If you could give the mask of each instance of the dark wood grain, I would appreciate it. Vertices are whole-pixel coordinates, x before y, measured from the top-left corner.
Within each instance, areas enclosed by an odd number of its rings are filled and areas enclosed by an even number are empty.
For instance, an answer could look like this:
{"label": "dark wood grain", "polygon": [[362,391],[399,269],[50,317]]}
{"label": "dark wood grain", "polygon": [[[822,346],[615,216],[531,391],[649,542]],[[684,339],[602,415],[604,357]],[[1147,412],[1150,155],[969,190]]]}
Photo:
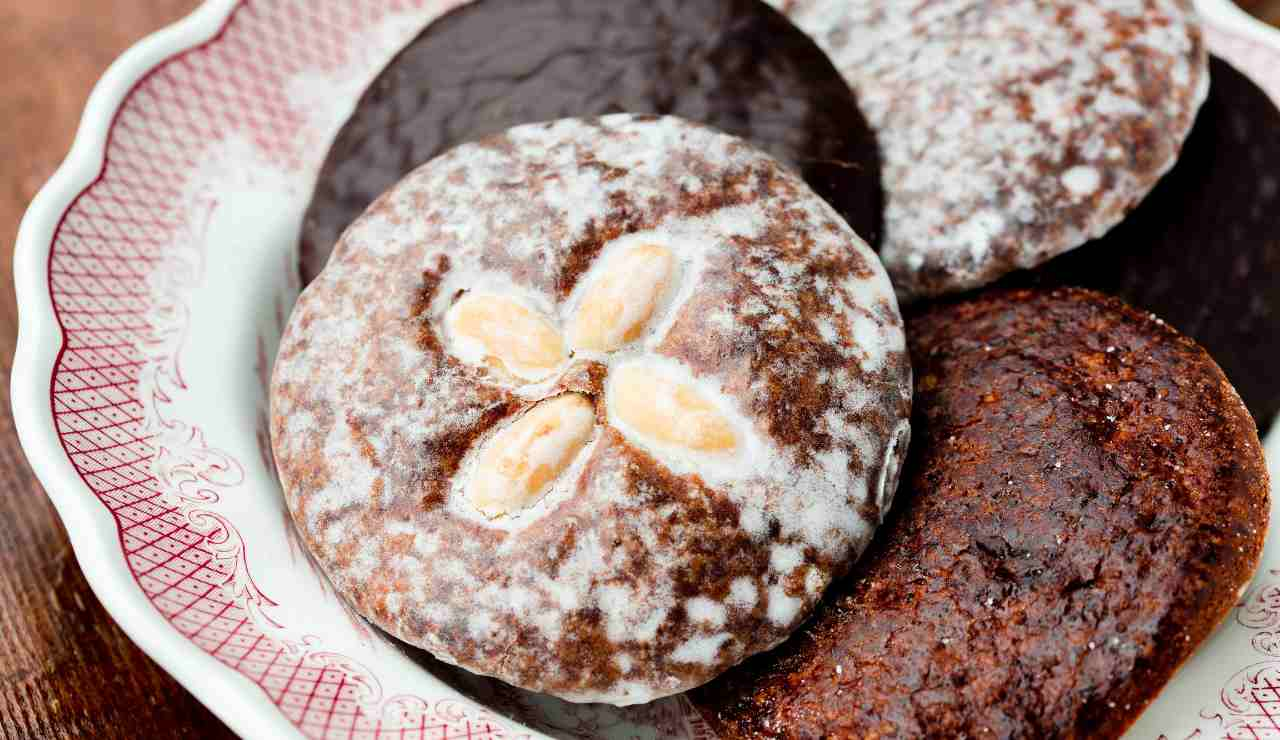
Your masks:
{"label": "dark wood grain", "polygon": [[1238,4],[1256,16],[1274,25],[1280,26],[1280,0],[1237,0]]}
{"label": "dark wood grain", "polygon": [[0,263],[0,359],[5,381],[0,386],[0,738],[225,738],[233,735],[206,709],[140,651],[111,620],[88,587],[55,512],[33,476],[15,437],[9,401],[9,381],[17,324],[10,253],[22,211],[68,150],[88,91],[109,63],[134,40],[190,12],[197,0],[130,0],[123,2],[72,0],[4,0],[0,5],[0,164],[0,243],[6,244]]}

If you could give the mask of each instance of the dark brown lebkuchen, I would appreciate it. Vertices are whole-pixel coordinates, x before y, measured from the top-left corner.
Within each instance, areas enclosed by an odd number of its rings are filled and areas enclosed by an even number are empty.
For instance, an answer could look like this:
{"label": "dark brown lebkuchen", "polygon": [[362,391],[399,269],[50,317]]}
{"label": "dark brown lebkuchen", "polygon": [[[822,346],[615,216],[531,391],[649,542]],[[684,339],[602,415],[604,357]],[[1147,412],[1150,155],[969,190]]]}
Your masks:
{"label": "dark brown lebkuchen", "polygon": [[836,587],[813,621],[779,649],[751,660],[691,696],[724,738],[943,737],[997,738],[1118,737],[1229,610],[1256,568],[1268,522],[1268,477],[1253,420],[1219,368],[1202,349],[1155,317],[1093,292],[1061,288],[1051,291],[999,291],[929,308],[908,322],[908,334],[916,375],[912,448],[893,512],[852,574]]}

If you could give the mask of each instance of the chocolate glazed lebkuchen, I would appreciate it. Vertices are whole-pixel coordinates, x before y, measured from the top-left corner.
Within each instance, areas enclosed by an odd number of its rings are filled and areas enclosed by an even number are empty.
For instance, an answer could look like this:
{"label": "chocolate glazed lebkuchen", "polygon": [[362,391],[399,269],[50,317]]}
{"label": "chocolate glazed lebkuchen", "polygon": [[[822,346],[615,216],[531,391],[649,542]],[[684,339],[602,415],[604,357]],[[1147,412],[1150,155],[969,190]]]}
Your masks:
{"label": "chocolate glazed lebkuchen", "polygon": [[883,205],[877,144],[847,84],[815,42],[761,0],[475,0],[435,20],[378,74],[339,133],[325,161],[303,227],[301,242],[303,282],[310,282],[326,262],[342,231],[378,196],[411,170],[455,145],[526,123],[618,113],[674,115],[740,136],[798,171],[816,192],[834,206],[864,240],[876,247],[881,229]]}
{"label": "chocolate glazed lebkuchen", "polygon": [[912,447],[892,514],[851,576],[841,582],[812,622],[779,649],[747,662],[691,696],[724,738],[904,737],[1102,738],[1119,736],[1228,611],[1256,567],[1268,521],[1268,478],[1253,421],[1223,373],[1201,348],[1157,319],[1097,293],[1063,288],[1051,291],[998,291],[928,309],[907,323],[916,378]]}

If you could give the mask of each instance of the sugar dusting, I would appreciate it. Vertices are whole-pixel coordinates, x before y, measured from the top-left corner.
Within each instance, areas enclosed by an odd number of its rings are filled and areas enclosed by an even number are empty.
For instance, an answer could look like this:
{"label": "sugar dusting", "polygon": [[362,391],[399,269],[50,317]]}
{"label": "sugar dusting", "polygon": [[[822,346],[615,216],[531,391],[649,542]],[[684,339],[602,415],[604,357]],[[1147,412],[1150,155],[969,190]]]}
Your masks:
{"label": "sugar dusting", "polygon": [[1013,269],[1035,265],[1107,232],[1147,193],[1174,162],[1208,90],[1207,53],[1189,0],[933,0],[927,3],[898,0],[771,0],[824,48],[853,87],[881,145],[886,203],[885,236],[881,254],[901,296],[908,299],[977,287]]}
{"label": "sugar dusting", "polygon": [[[902,325],[887,277],[866,245],[799,178],[736,139],[674,119],[621,116],[529,126],[449,152],[412,173],[351,226],[322,275],[305,291],[287,329],[273,379],[273,440],[288,500],[307,540],[338,586],[370,620],[449,662],[576,701],[642,702],[688,689],[781,640],[810,612],[834,572],[863,550],[877,524],[864,507],[883,503],[885,479],[895,480],[906,446],[896,430],[906,423],[910,389]],[[542,399],[564,392],[560,375],[531,384],[485,370],[474,349],[453,344],[443,318],[461,291],[488,291],[511,297],[565,330],[587,286],[618,249],[648,241],[672,250],[675,277],[638,338],[613,353],[578,353],[567,365],[590,361],[602,375],[594,433],[541,499],[512,516],[486,517],[466,499],[484,445]],[[661,368],[697,388],[730,421],[741,444],[727,455],[696,453],[656,443],[608,414],[611,371],[631,362]],[[822,364],[802,368],[833,392],[810,429],[780,432],[790,421],[783,378],[810,344],[821,345]],[[684,578],[708,557],[710,547],[736,553],[690,585]],[[570,263],[593,237],[603,242],[575,269]],[[794,346],[785,353],[760,349],[789,335]],[[813,265],[847,264],[834,272],[815,273]],[[590,655],[569,649],[599,641]]]}

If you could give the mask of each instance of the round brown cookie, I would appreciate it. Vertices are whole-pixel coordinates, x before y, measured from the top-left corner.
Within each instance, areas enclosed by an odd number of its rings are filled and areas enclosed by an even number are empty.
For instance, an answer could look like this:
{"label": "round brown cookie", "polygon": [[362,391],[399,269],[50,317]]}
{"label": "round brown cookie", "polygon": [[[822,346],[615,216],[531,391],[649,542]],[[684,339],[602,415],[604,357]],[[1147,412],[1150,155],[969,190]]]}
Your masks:
{"label": "round brown cookie", "polygon": [[829,584],[862,551],[889,505],[909,435],[910,375],[902,324],[888,279],[872,252],[799,177],[742,140],[677,119],[622,115],[524,126],[452,150],[418,169],[377,201],[344,235],[326,269],[302,294],[283,337],[272,382],[272,442],[287,502],[304,540],[340,591],[373,623],[453,664],[568,699],[633,704],[695,687],[748,656],[776,645],[807,617]]}
{"label": "round brown cookie", "polygon": [[883,206],[876,142],[843,78],[813,41],[762,0],[610,0],[475,0],[435,20],[379,74],[339,133],[322,168],[302,230],[302,271],[305,282],[317,275],[343,230],[378,196],[412,169],[454,145],[525,123],[622,112],[676,115],[744,138],[796,169],[873,246],[879,243]]}
{"label": "round brown cookie", "polygon": [[912,449],[894,511],[853,573],[838,584],[813,620],[778,650],[748,662],[693,695],[695,702],[726,738],[805,737],[1118,737],[1229,610],[1256,568],[1268,522],[1268,478],[1253,421],[1220,370],[1202,349],[1154,317],[1094,292],[1062,288],[1055,291],[994,291],[958,303],[934,305],[907,323],[916,376]]}
{"label": "round brown cookie", "polygon": [[860,105],[877,134],[881,150],[886,209],[881,255],[901,297],[912,299],[979,287],[1015,269],[1031,267],[1104,233],[1138,203],[1173,164],[1207,90],[1206,51],[1189,0],[933,0],[927,3],[898,0],[771,0],[824,47],[857,92]]}
{"label": "round brown cookie", "polygon": [[1028,275],[1013,275],[1011,282],[1085,286],[1120,297],[1140,309],[1152,311],[1205,347],[1240,393],[1264,433],[1280,412],[1280,253],[1280,135],[1280,112],[1264,91],[1222,59],[1211,60],[1212,88],[1176,166],[1135,211],[1108,235],[1045,264]]}

